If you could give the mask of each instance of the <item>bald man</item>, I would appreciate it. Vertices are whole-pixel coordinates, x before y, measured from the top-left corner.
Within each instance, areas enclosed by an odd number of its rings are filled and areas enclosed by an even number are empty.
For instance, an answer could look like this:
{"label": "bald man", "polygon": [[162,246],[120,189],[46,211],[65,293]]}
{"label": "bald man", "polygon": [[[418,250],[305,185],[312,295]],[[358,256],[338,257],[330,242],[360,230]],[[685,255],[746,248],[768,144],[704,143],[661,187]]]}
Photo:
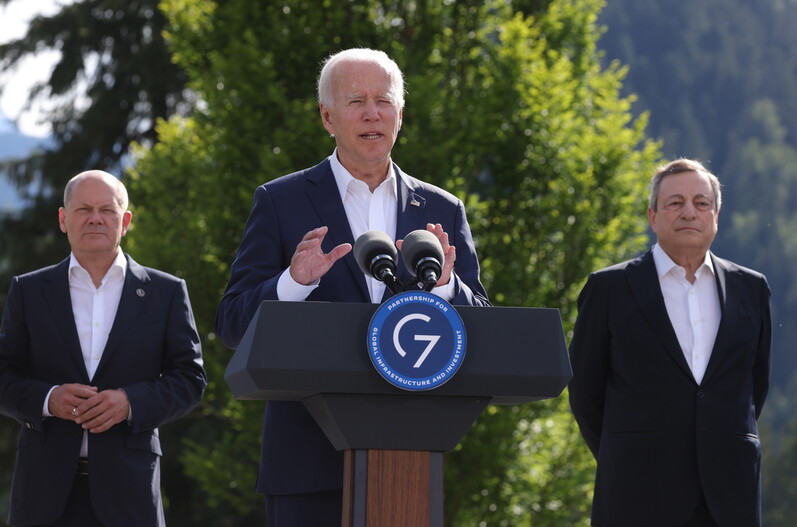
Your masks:
{"label": "bald man", "polygon": [[68,237],[72,254],[59,264],[13,278],[5,305],[0,332],[0,412],[22,423],[13,478],[8,523],[14,526],[79,526],[132,527],[165,525],[160,489],[160,447],[158,427],[186,415],[200,400],[206,384],[199,340],[184,280],[138,264],[119,248],[132,219],[125,186],[109,173],[93,170],[76,175],[65,185],[64,206],[57,211],[60,228]]}

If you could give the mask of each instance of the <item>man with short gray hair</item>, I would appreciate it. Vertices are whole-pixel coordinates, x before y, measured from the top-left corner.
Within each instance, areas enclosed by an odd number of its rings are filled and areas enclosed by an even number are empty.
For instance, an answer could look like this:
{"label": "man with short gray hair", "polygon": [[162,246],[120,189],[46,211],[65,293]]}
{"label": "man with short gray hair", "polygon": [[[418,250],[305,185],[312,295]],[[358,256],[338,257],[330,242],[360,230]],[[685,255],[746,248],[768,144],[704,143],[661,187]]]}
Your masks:
{"label": "man with short gray hair", "polygon": [[652,179],[648,218],[658,242],[642,256],[591,274],[578,299],[579,312],[570,348],[573,377],[569,387],[571,407],[583,436],[598,463],[591,524],[600,527],[761,527],[760,465],[761,457],[757,423],[769,388],[771,340],[770,291],[764,275],[715,256],[709,249],[717,232],[722,193],[718,179],[698,162],[680,158],[659,168]]}

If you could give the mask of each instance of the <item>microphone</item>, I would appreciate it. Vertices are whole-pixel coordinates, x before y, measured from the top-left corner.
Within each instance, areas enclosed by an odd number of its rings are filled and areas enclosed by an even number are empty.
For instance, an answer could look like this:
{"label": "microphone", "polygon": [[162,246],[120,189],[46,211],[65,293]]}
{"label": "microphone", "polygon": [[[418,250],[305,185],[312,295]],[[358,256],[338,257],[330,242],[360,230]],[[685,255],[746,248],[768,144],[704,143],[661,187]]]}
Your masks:
{"label": "microphone", "polygon": [[392,240],[387,234],[380,231],[371,230],[364,233],[356,239],[353,249],[353,254],[358,265],[365,274],[385,283],[390,290],[396,295],[405,289],[396,277],[396,266],[397,250]]}
{"label": "microphone", "polygon": [[424,283],[424,291],[430,291],[435,287],[442,271],[442,264],[444,257],[442,247],[437,237],[432,233],[426,230],[419,229],[411,232],[404,238],[402,246],[402,254],[405,265],[410,271],[415,273],[417,280]]}

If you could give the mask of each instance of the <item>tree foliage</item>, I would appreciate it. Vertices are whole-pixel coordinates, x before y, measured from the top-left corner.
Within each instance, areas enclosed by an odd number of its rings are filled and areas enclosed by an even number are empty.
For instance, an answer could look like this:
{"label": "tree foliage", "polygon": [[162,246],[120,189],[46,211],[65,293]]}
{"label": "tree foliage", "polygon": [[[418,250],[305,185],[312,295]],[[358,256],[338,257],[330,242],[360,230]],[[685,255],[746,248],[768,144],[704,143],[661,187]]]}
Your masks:
{"label": "tree foliage", "polygon": [[[157,8],[157,0],[81,0],[65,5],[55,15],[34,17],[25,36],[0,45],[0,71],[12,71],[19,62],[46,50],[57,50],[61,55],[47,80],[33,87],[27,99],[28,108],[34,101],[46,100],[44,120],[52,125],[52,134],[45,148],[37,150],[30,158],[17,158],[2,164],[11,181],[17,186],[28,207],[20,214],[0,214],[0,246],[4,247],[0,260],[0,303],[4,299],[11,275],[57,262],[68,253],[68,244],[57,227],[56,212],[61,203],[63,188],[67,180],[81,171],[91,168],[103,169],[121,175],[123,162],[132,141],[150,144],[155,138],[155,120],[173,114],[182,104],[185,77],[181,69],[172,63],[162,35],[165,18]],[[23,0],[0,0],[2,4]]]}
{"label": "tree foliage", "polygon": [[[452,190],[465,200],[483,265],[483,278],[496,305],[559,307],[568,328],[573,324],[575,295],[589,271],[637,252],[644,242],[645,186],[658,155],[657,145],[644,139],[645,118],[631,119],[631,100],[618,95],[624,71],[616,66],[601,69],[596,48],[598,0],[506,3],[502,1],[324,2],[321,7],[298,0],[277,2],[166,0],[161,4],[169,20],[168,35],[177,63],[186,70],[198,103],[191,117],[158,121],[159,143],[137,151],[129,182],[135,217],[126,248],[143,262],[173,270],[187,279],[203,342],[211,383],[201,411],[204,417],[185,429],[190,442],[182,456],[191,475],[209,497],[217,525],[244,525],[258,517],[262,506],[253,491],[262,403],[232,401],[222,376],[230,354],[213,338],[213,319],[257,184],[318,162],[335,147],[320,125],[315,95],[315,79],[321,59],[340,49],[359,45],[383,49],[399,63],[406,75],[408,91],[404,125],[392,157],[409,173]],[[586,525],[593,463],[572,422],[565,397],[545,403],[488,410],[457,449],[446,456],[446,514],[449,525]]]}

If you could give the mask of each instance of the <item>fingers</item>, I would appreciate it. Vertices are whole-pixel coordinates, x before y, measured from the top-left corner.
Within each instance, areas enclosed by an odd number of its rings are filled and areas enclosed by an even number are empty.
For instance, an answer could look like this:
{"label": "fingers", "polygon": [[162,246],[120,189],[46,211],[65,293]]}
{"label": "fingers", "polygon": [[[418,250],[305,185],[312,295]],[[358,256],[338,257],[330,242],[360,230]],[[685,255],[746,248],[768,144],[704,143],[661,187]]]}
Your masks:
{"label": "fingers", "polygon": [[331,268],[334,263],[352,250],[352,245],[348,243],[341,244],[325,254],[320,246],[329,228],[324,226],[308,232],[299,243],[291,260],[290,269],[291,277],[299,284],[308,285],[321,278]]}
{"label": "fingers", "polygon": [[454,268],[454,264],[456,259],[456,250],[454,246],[449,246],[447,251],[444,254],[444,261],[442,269],[440,278],[437,283],[438,286],[442,286],[447,284],[450,280]]}
{"label": "fingers", "polygon": [[[444,261],[442,266],[441,275],[437,283],[438,286],[442,286],[448,283],[453,272],[454,264],[456,257],[456,251],[455,247],[450,245],[448,234],[444,230],[441,224],[437,224],[427,223],[426,229],[437,237],[442,249],[444,257]],[[404,239],[396,240],[396,248],[401,251]]]}
{"label": "fingers", "polygon": [[347,254],[353,249],[352,245],[348,243],[344,243],[335,247],[335,248],[326,255],[330,262],[330,267],[338,260]]}
{"label": "fingers", "polygon": [[441,224],[433,224],[429,223],[426,227],[428,231],[433,233],[438,239],[443,247],[444,254],[449,246],[449,241],[448,234],[444,230]]}
{"label": "fingers", "polygon": [[105,390],[86,400],[76,408],[75,417],[75,422],[91,433],[102,433],[116,424],[126,420],[129,414],[129,402],[124,390]]}
{"label": "fingers", "polygon": [[432,224],[430,222],[427,226],[427,230],[433,233],[439,240],[443,251],[444,259],[440,277],[437,283],[438,286],[442,286],[448,283],[453,272],[455,260],[456,260],[456,251],[455,247],[449,244],[449,237],[447,232],[445,232],[441,224]]}
{"label": "fingers", "polygon": [[83,402],[97,394],[97,388],[81,384],[74,383],[61,385],[53,389],[48,400],[48,410],[54,416],[62,419],[75,421],[75,414],[76,410]]}

